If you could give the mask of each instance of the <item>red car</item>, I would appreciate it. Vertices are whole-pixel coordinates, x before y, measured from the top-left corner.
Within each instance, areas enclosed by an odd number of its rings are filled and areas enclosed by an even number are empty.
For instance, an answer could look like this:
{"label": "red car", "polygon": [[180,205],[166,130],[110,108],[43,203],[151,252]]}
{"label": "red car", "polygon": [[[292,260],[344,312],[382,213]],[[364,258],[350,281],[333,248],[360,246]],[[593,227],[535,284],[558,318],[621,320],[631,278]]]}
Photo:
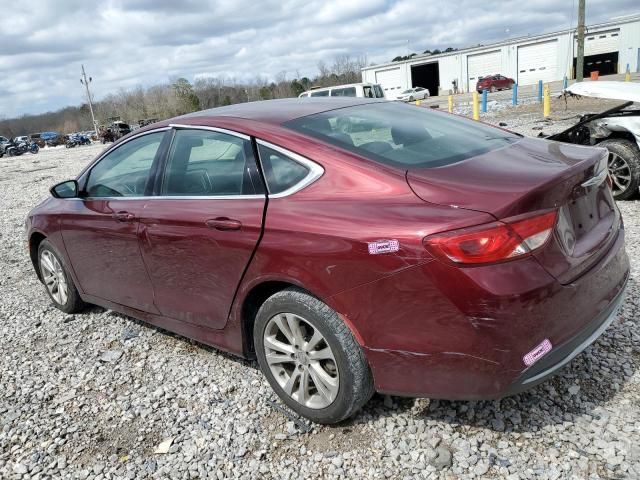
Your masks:
{"label": "red car", "polygon": [[543,381],[592,343],[612,321],[621,302],[629,274],[622,220],[608,184],[606,151],[521,136],[452,115],[393,102],[348,98],[256,102],[204,111],[148,126],[120,140],[87,166],[75,179],[53,186],[52,196],[28,213],[27,226],[29,249],[35,270],[55,305],[65,312],[79,312],[86,303],[100,305],[244,357],[256,359],[272,387],[292,409],[319,423],[339,422],[355,413],[377,391],[389,394],[454,399],[488,399],[513,394]]}
{"label": "red car", "polygon": [[483,90],[487,90],[491,92],[496,92],[497,90],[510,89],[512,88],[516,81],[511,78],[506,77],[502,75],[497,74],[495,75],[490,75],[485,77],[481,77],[477,82],[476,86],[476,90],[481,94]]}

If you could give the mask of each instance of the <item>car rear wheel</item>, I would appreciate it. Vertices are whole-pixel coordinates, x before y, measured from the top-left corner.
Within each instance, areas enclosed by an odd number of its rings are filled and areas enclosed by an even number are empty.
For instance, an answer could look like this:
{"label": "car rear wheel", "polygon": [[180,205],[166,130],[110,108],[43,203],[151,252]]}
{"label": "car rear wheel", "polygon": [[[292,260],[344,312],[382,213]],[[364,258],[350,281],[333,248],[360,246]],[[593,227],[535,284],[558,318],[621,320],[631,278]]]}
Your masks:
{"label": "car rear wheel", "polygon": [[66,313],[75,313],[83,309],[86,306],[80,297],[71,277],[65,268],[58,254],[48,240],[43,240],[40,245],[38,251],[38,264],[42,280],[49,296],[56,307]]}
{"label": "car rear wheel", "polygon": [[612,139],[603,141],[598,145],[607,148],[609,153],[608,158],[608,164],[609,174],[611,178],[613,195],[616,200],[625,200],[633,198],[638,192],[640,184],[640,151],[635,143],[624,139]]}
{"label": "car rear wheel", "polygon": [[297,288],[289,288],[275,294],[265,301],[258,311],[254,328],[254,343],[260,368],[276,393],[295,412],[317,423],[330,424],[339,422],[351,416],[367,402],[374,392],[372,376],[363,352],[349,329],[332,309],[316,298]]}

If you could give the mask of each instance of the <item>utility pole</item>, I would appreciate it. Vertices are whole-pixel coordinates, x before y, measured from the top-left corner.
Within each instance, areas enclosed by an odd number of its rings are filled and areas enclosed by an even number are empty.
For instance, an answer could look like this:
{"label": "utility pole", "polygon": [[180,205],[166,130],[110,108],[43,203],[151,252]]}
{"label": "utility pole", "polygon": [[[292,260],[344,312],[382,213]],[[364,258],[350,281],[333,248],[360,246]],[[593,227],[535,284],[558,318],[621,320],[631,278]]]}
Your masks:
{"label": "utility pole", "polygon": [[583,81],[584,63],[584,51],[585,29],[585,4],[586,0],[579,0],[578,13],[577,40],[577,49],[576,74],[576,81],[579,82]]}
{"label": "utility pole", "polygon": [[82,78],[80,79],[81,83],[85,86],[89,106],[93,124],[96,137],[98,136],[98,132],[97,123],[95,119],[92,103],[92,99],[91,94],[89,88],[89,84],[92,80],[91,76],[87,81],[86,73],[82,64]]}

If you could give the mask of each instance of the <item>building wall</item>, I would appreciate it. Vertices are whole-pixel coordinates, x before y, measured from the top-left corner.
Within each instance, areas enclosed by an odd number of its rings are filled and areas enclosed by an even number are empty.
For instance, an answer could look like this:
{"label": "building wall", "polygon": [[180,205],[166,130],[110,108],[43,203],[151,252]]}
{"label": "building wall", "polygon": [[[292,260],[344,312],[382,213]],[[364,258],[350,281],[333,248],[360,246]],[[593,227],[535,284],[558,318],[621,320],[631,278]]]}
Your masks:
{"label": "building wall", "polygon": [[620,36],[619,71],[624,72],[628,63],[631,71],[640,71],[640,65],[638,64],[640,47],[640,21],[638,22],[628,23],[620,26]]}
{"label": "building wall", "polygon": [[[488,45],[483,48],[473,48],[438,56],[434,58],[424,57],[401,62],[395,62],[393,66],[401,66],[403,78],[403,89],[411,87],[411,65],[417,65],[437,61],[439,65],[439,76],[440,94],[447,94],[452,87],[452,81],[456,78],[459,87],[467,91],[476,85],[469,85],[468,78],[468,56],[500,49],[502,58],[502,71],[489,73],[500,73],[515,79],[518,79],[518,47],[555,40],[557,41],[554,80],[561,80],[566,76],[571,79],[574,75],[573,68],[573,59],[575,55],[574,32],[567,31],[554,34],[543,35],[536,37],[526,38],[510,43]],[[614,28],[620,28],[619,71],[623,73],[628,63],[632,71],[640,71],[639,59],[640,43],[640,19],[615,24],[611,23],[588,27],[588,33],[593,34]],[[375,82],[375,71],[389,68],[389,64],[369,67],[363,71],[363,81]]]}

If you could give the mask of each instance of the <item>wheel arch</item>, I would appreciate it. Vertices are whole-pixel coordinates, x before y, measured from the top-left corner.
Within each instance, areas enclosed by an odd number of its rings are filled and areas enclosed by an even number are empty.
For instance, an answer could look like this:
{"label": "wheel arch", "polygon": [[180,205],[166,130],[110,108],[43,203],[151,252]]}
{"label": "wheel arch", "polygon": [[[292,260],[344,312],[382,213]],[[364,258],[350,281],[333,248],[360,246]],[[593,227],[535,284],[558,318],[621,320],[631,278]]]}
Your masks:
{"label": "wheel arch", "polygon": [[599,139],[596,145],[609,140],[626,140],[630,141],[635,144],[638,145],[636,138],[633,133],[629,130],[624,129],[626,130],[622,130],[612,131],[608,137]]}
{"label": "wheel arch", "polygon": [[42,278],[39,266],[38,257],[38,253],[39,247],[43,240],[47,238],[44,234],[38,231],[35,231],[30,235],[29,240],[29,252],[30,258],[39,280],[42,282]]}
{"label": "wheel arch", "polygon": [[336,308],[335,302],[318,295],[312,291],[296,282],[295,283],[287,279],[277,280],[271,279],[262,281],[252,286],[244,297],[241,302],[239,311],[243,341],[243,345],[245,357],[253,359],[255,356],[255,349],[253,341],[253,329],[257,313],[259,309],[266,300],[277,292],[290,288],[296,288],[316,298],[326,304],[336,312],[338,316],[345,324],[349,329],[360,346],[364,346],[362,337],[351,321]]}

